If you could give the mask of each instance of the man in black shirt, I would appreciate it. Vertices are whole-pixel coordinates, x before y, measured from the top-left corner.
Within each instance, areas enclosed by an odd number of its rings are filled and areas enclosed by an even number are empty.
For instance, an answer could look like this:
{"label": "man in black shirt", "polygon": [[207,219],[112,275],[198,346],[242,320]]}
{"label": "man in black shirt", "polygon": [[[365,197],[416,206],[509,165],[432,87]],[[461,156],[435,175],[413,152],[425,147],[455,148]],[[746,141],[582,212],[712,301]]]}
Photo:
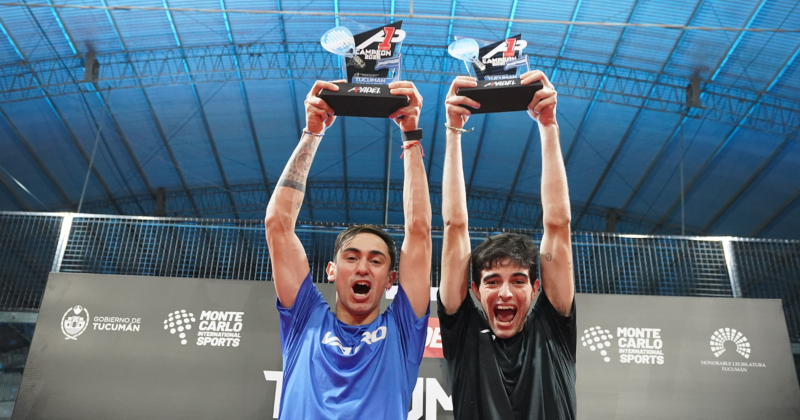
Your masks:
{"label": "man in black shirt", "polygon": [[[476,86],[475,78],[459,77],[452,83],[446,99],[447,119],[446,153],[442,187],[444,227],[441,280],[438,303],[443,348],[451,384],[455,419],[574,419],[576,415],[575,379],[576,333],[570,226],[570,202],[556,119],[556,92],[542,71],[532,71],[523,76],[523,85],[542,80],[544,88],[536,93],[527,113],[538,123],[542,150],[541,193],[544,233],[541,243],[541,259],[531,238],[523,235],[506,233],[490,237],[471,253],[465,188],[460,142],[464,124],[471,113],[463,104],[476,108],[481,104],[455,93],[459,88]],[[482,305],[481,312],[467,293],[472,262],[472,292]],[[541,260],[542,291],[537,276],[537,263]],[[529,314],[530,308],[538,294],[538,299]]]}

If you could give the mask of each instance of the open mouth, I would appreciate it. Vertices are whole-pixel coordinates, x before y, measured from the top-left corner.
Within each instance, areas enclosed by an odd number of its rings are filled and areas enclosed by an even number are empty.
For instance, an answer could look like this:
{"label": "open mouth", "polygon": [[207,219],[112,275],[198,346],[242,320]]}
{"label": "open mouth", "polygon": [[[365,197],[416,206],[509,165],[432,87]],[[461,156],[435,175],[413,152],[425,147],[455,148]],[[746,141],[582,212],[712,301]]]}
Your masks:
{"label": "open mouth", "polygon": [[359,281],[354,284],[352,288],[355,295],[360,296],[366,296],[369,292],[371,288],[370,283],[366,282]]}
{"label": "open mouth", "polygon": [[515,318],[517,313],[517,309],[515,306],[505,305],[499,305],[494,308],[495,317],[499,325],[510,325]]}

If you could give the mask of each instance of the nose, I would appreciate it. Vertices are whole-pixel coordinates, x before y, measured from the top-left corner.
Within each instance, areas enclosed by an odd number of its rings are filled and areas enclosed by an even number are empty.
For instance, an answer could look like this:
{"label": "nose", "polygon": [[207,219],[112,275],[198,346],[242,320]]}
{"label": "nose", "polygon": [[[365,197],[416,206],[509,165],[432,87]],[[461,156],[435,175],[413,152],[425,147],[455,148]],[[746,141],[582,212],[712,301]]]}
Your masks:
{"label": "nose", "polygon": [[369,265],[368,259],[364,258],[363,258],[359,260],[359,261],[356,268],[356,273],[360,275],[364,275],[368,273],[368,263]]}
{"label": "nose", "polygon": [[510,289],[510,285],[507,283],[503,283],[501,287],[499,292],[499,296],[504,300],[510,300],[513,296]]}

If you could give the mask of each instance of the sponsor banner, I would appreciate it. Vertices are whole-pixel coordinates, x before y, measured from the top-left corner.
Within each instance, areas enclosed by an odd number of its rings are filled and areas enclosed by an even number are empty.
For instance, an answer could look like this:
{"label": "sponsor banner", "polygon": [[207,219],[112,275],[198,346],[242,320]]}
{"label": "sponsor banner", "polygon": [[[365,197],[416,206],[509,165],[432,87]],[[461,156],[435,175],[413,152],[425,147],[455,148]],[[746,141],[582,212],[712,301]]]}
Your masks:
{"label": "sponsor banner", "polygon": [[718,419],[800,419],[800,394],[782,307],[779,300],[668,297],[580,294],[576,297],[578,334],[577,340],[578,418],[630,419],[639,418],[656,419],[689,418]]}
{"label": "sponsor banner", "polygon": [[[12,419],[69,419],[216,418],[260,419],[277,418],[282,374],[279,324],[274,286],[267,282],[51,273]],[[800,419],[800,395],[780,301],[739,299],[590,295],[577,295],[577,371],[578,419],[644,419],[700,418],[709,419]],[[452,419],[452,402],[442,354],[441,333],[433,290],[424,354],[409,413],[408,419]],[[316,284],[328,303],[334,303],[335,291],[333,284]],[[382,341],[387,331],[370,331],[364,346]],[[325,343],[344,352],[358,350],[343,347],[336,336],[325,336]],[[387,307],[396,293],[396,287],[384,294],[382,309]]]}

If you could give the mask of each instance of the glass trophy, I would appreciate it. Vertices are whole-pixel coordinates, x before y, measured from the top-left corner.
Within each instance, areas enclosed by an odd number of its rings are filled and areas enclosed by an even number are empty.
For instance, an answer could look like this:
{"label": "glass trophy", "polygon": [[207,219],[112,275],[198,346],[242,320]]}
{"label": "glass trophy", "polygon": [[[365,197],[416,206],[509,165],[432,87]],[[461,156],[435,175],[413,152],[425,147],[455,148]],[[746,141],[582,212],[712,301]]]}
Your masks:
{"label": "glass trophy", "polygon": [[521,76],[530,70],[528,56],[522,54],[522,50],[527,46],[527,42],[521,39],[521,34],[495,43],[484,42],[483,48],[475,39],[457,37],[455,42],[448,46],[448,53],[455,58],[464,61],[468,74],[478,80],[478,86],[473,88],[460,88],[458,94],[475,100],[482,105],[477,109],[464,105],[474,114],[504,112],[526,110],[536,92],[543,87],[541,82],[536,82],[525,85],[521,85]]}
{"label": "glass trophy", "polygon": [[345,26],[338,26],[327,31],[321,38],[321,44],[324,49],[340,57],[342,72],[346,77],[346,83],[338,83],[339,91],[322,90],[319,95],[339,116],[353,116],[385,118],[399,109],[408,105],[408,97],[391,94],[388,84],[400,80],[402,57],[400,51],[405,34],[401,28],[402,20],[394,23],[354,35]]}

